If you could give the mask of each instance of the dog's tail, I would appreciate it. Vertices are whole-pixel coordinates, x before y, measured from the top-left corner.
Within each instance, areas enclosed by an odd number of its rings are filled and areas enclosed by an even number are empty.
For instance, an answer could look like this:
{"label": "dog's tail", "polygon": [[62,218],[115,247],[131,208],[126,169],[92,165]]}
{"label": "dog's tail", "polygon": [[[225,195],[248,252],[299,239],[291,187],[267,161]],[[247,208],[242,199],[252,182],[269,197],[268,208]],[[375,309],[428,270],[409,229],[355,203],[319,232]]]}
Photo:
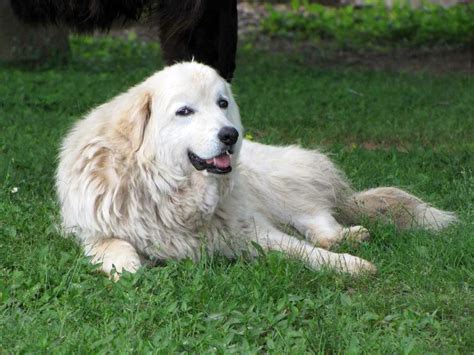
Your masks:
{"label": "dog's tail", "polygon": [[360,224],[366,218],[379,220],[394,223],[400,229],[421,228],[433,231],[438,231],[457,221],[457,217],[454,213],[440,210],[435,208],[418,198],[400,189],[392,187],[380,187],[352,194],[340,207],[341,217],[345,222],[353,224]]}

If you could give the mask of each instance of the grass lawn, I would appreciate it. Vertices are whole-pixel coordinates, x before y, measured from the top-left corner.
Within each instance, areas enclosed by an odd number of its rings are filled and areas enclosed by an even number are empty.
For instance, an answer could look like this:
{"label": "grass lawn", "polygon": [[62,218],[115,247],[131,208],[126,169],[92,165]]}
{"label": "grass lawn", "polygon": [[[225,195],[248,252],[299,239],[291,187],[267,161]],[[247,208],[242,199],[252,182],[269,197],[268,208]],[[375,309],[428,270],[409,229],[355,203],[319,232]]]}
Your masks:
{"label": "grass lawn", "polygon": [[253,352],[294,353],[310,352],[341,353],[471,353],[474,348],[474,173],[474,80],[454,75],[441,77],[310,67],[302,65],[297,57],[272,55],[242,48],[233,86],[247,131],[255,140],[275,144],[299,143],[307,147],[321,146],[346,172],[358,189],[382,185],[399,185],[442,208],[458,212],[462,223],[436,235],[421,231],[396,232],[392,226],[368,224],[373,240],[358,247],[343,245],[336,249],[367,258],[379,267],[378,275],[355,278],[330,272],[313,272],[298,262],[274,254],[255,260],[228,261],[220,258],[206,258],[197,265],[187,261],[141,270],[135,275],[126,275],[115,284],[90,266],[73,240],[61,238],[55,228],[59,218],[53,185],[58,143],[72,123],[88,110],[138,82],[162,66],[158,46],[104,39],[72,38],[73,58],[68,65],[35,69],[0,67],[0,353],[141,352]]}

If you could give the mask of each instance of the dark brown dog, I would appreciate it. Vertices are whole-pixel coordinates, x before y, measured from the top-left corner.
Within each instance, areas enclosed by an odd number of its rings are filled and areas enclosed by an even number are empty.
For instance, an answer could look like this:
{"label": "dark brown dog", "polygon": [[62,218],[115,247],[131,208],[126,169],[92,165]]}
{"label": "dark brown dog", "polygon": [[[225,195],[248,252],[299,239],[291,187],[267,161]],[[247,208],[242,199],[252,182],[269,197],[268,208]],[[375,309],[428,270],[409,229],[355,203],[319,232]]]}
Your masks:
{"label": "dark brown dog", "polygon": [[78,32],[89,32],[97,29],[106,30],[110,28],[113,23],[136,21],[144,14],[151,16],[156,20],[160,31],[159,37],[163,51],[163,55],[168,65],[176,62],[193,60],[213,66],[227,81],[231,81],[235,67],[237,37],[237,0],[46,0],[11,0],[11,4],[15,13],[21,20],[33,24],[46,24],[50,23],[67,26]]}

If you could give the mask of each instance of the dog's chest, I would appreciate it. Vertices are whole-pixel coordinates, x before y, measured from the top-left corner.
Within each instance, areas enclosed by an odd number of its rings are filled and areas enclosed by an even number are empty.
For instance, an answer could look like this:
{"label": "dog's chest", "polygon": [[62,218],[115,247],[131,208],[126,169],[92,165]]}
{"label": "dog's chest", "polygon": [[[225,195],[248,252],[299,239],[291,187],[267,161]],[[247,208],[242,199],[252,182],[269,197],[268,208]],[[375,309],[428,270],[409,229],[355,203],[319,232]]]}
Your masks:
{"label": "dog's chest", "polygon": [[185,225],[190,226],[199,226],[211,219],[221,198],[219,181],[212,179],[208,179],[204,176],[197,175],[194,175],[173,194],[170,199],[173,206],[171,207],[175,212],[175,217],[182,219]]}
{"label": "dog's chest", "polygon": [[[215,235],[225,233],[229,230],[228,225],[234,214],[226,212],[233,181],[226,177],[207,176],[201,173],[192,176],[180,184],[170,195],[162,195],[159,200],[148,200],[152,205],[142,204],[138,219],[133,225],[136,232],[132,242],[144,254],[161,259],[173,258],[178,259],[185,257],[196,257],[205,238],[207,240],[206,245],[213,242]],[[144,227],[143,231],[136,226]]]}

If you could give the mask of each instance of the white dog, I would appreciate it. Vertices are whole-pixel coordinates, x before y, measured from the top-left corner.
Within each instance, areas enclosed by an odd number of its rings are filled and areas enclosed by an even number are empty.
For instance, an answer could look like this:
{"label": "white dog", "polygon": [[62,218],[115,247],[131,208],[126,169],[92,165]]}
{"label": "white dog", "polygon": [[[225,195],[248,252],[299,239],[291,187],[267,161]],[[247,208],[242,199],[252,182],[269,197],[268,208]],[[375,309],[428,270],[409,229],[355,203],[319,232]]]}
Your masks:
{"label": "white dog", "polygon": [[[419,226],[432,230],[438,230],[457,220],[454,214],[436,209],[413,196],[396,188],[378,188],[358,193],[353,192],[342,174],[324,154],[295,147],[274,147],[243,140],[239,111],[229,86],[212,68],[196,63],[180,63],[164,69],[143,82],[95,109],[75,125],[63,142],[56,181],[64,227],[69,232],[75,234],[94,263],[100,263],[103,271],[110,274],[113,270],[135,272],[145,261],[189,258],[198,259],[202,251],[233,257],[243,252],[257,256],[256,243],[265,251],[275,250],[302,260],[315,270],[324,267],[355,274],[376,269],[371,263],[355,256],[334,253],[324,249],[345,239],[360,241],[368,238],[368,231],[362,226],[343,227],[340,223],[357,223],[363,216],[389,218],[400,228]],[[279,228],[284,225],[292,225],[306,240],[286,234]]]}

